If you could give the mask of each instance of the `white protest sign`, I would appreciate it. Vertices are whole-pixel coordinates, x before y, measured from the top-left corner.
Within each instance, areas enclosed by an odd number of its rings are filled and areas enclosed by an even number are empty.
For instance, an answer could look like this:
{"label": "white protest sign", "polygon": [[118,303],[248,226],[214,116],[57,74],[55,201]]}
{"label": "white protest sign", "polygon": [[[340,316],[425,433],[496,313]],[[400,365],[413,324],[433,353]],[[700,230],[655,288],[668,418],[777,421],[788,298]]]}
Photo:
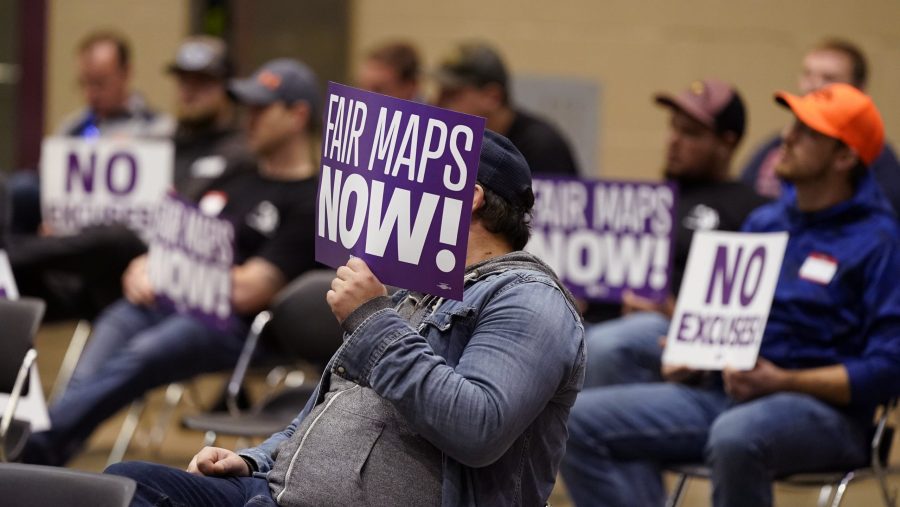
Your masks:
{"label": "white protest sign", "polygon": [[9,263],[8,257],[4,250],[0,250],[0,299],[17,299],[19,296],[16,283]]}
{"label": "white protest sign", "polygon": [[119,223],[146,235],[157,206],[173,182],[174,150],[172,142],[164,140],[109,139],[103,138],[87,139],[60,137],[53,137],[43,140],[40,173],[43,221],[57,234],[74,234],[86,226]]}
{"label": "white protest sign", "polygon": [[234,254],[234,226],[226,220],[206,215],[194,206],[169,194],[159,207],[150,241],[148,257],[148,274],[159,304],[184,314],[188,314],[217,329],[228,329],[232,312],[231,299],[231,272]]}
{"label": "white protest sign", "polygon": [[699,231],[694,234],[674,316],[670,326],[662,361],[667,365],[688,367],[701,370],[718,370],[728,367],[743,370],[752,369],[755,365],[775,291],[788,238],[788,233],[773,233],[757,234],[710,231]]}

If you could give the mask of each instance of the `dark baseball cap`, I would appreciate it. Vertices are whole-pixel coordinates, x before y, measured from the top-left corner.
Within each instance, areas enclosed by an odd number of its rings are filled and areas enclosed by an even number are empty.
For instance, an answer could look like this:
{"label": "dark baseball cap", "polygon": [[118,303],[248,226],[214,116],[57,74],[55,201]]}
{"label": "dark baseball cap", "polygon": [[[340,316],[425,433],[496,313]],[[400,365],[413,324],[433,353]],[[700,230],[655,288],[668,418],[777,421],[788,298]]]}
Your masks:
{"label": "dark baseball cap", "polygon": [[317,76],[309,67],[299,61],[287,58],[279,58],[266,63],[261,67],[249,78],[235,79],[230,80],[228,84],[228,93],[237,102],[249,105],[264,106],[281,101],[288,105],[292,105],[300,100],[309,104],[315,114],[320,111],[321,101]]}
{"label": "dark baseball cap", "polygon": [[467,42],[459,45],[450,53],[446,55],[433,75],[441,86],[454,87],[469,85],[480,87],[490,83],[497,83],[506,89],[508,81],[508,72],[502,59],[494,49],[485,43],[477,42]]}
{"label": "dark baseball cap", "polygon": [[664,92],[657,93],[654,97],[655,102],[661,105],[679,110],[696,120],[719,133],[734,132],[739,139],[744,135],[746,114],[743,101],[735,88],[726,82],[715,79],[705,79],[692,82],[689,87],[676,95]]}
{"label": "dark baseball cap", "polygon": [[530,210],[534,202],[534,197],[531,185],[532,181],[530,169],[524,157],[509,139],[491,130],[485,130],[481,149],[477,179],[480,184],[513,205]]}
{"label": "dark baseball cap", "polygon": [[223,40],[210,36],[200,35],[187,38],[181,45],[176,54],[175,60],[168,65],[167,70],[171,73],[185,72],[202,74],[221,79],[225,79],[231,76],[232,66],[227,53],[227,47]]}

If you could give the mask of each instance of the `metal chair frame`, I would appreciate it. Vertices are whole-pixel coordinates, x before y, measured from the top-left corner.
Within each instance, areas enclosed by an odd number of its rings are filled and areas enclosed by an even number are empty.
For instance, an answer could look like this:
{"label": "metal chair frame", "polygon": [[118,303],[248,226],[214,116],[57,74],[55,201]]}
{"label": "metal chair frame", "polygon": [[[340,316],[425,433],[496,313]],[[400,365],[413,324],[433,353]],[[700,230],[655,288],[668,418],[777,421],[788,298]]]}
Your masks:
{"label": "metal chair frame", "polygon": [[[27,298],[14,301],[1,300],[0,304],[7,305],[15,305],[28,312],[30,319],[27,323],[27,329],[23,330],[28,335],[16,337],[20,340],[27,339],[30,345],[22,357],[22,361],[18,369],[11,391],[9,392],[10,398],[0,418],[0,462],[6,462],[16,458],[17,452],[13,452],[11,456],[7,454],[7,439],[10,429],[13,424],[15,413],[25,388],[29,373],[37,357],[37,352],[33,347],[33,338],[37,331],[44,313],[44,301],[37,299]],[[18,442],[16,451],[20,451],[24,441],[24,437],[22,442]]]}
{"label": "metal chair frame", "polygon": [[[817,503],[817,507],[840,507],[849,484],[855,480],[872,478],[876,479],[885,507],[897,507],[897,492],[889,488],[887,481],[889,475],[900,473],[900,465],[886,465],[891,442],[885,439],[886,434],[890,434],[888,423],[895,413],[897,406],[897,399],[892,399],[883,406],[874,428],[874,432],[870,445],[871,459],[869,467],[844,472],[826,473],[808,473],[792,475],[779,480],[782,484],[809,487],[819,487],[820,491]],[[710,478],[710,469],[702,464],[678,464],[665,467],[666,470],[678,475],[675,486],[666,503],[666,507],[680,507],[690,478]]]}

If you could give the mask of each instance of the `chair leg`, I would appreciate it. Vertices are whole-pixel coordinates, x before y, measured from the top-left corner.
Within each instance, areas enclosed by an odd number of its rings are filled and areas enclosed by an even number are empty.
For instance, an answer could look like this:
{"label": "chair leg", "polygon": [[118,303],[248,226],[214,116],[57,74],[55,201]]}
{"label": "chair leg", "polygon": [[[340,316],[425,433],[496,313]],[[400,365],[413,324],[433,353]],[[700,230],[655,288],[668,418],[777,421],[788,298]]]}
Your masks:
{"label": "chair leg", "polygon": [[884,469],[880,466],[873,468],[882,498],[885,507],[896,507],[896,502],[897,498],[896,493],[896,489],[892,491],[889,487]]}
{"label": "chair leg", "polygon": [[107,460],[107,466],[117,463],[122,461],[133,437],[145,405],[145,400],[142,398],[133,402],[129,408],[125,421],[123,423],[114,445]]}
{"label": "chair leg", "polygon": [[689,478],[687,474],[680,474],[677,480],[672,492],[666,502],[666,507],[678,507],[680,506],[687,488],[686,488]]}
{"label": "chair leg", "polygon": [[164,439],[173,414],[181,401],[185,392],[185,386],[181,383],[172,383],[168,385],[165,394],[165,401],[163,406],[149,435],[149,448],[154,452],[158,451]]}
{"label": "chair leg", "polygon": [[834,496],[835,490],[834,486],[829,484],[821,487],[820,489],[819,496],[817,502],[817,507],[830,507]]}
{"label": "chair leg", "polygon": [[849,472],[844,476],[839,484],[835,487],[834,497],[832,502],[831,507],[840,507],[845,492],[849,483],[853,480],[854,476],[854,472]]}
{"label": "chair leg", "polygon": [[60,398],[66,389],[76,366],[85,347],[87,341],[91,333],[91,325],[88,321],[82,320],[78,322],[71,338],[53,386],[50,393],[48,401],[51,403]]}
{"label": "chair leg", "polygon": [[215,445],[217,438],[217,434],[212,431],[206,431],[204,434],[204,446],[208,446],[207,447]]}

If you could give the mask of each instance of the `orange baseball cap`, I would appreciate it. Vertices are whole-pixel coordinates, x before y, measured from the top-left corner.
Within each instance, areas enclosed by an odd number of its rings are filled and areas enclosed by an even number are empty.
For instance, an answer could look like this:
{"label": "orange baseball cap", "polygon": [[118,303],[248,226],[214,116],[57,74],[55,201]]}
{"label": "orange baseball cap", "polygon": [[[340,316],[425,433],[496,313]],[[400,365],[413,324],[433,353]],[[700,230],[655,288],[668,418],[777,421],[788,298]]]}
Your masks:
{"label": "orange baseball cap", "polygon": [[842,83],[834,83],[800,97],[783,91],[776,92],[775,97],[776,102],[790,109],[799,120],[810,128],[824,135],[840,140],[856,152],[865,165],[871,165],[882,151],[884,140],[884,128],[881,116],[870,97],[851,85]]}

